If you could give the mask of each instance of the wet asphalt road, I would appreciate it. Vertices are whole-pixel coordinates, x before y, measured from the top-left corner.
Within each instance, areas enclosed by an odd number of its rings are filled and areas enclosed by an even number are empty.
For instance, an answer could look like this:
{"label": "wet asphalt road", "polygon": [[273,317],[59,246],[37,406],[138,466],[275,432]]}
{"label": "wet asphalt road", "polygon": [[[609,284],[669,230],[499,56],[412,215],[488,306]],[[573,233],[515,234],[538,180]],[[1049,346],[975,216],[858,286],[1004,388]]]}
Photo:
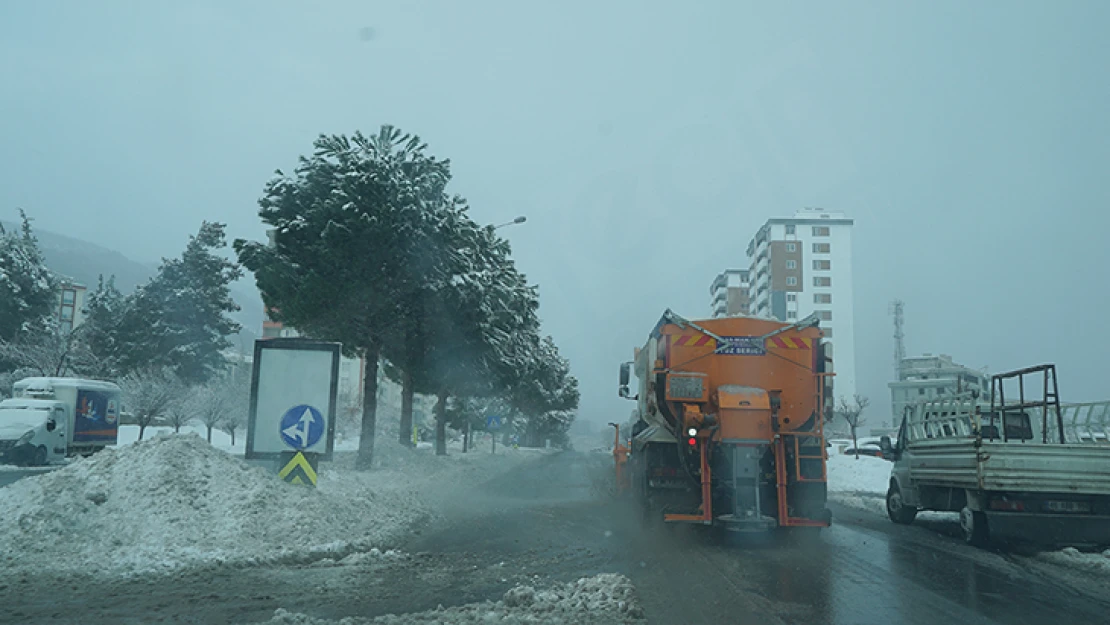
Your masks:
{"label": "wet asphalt road", "polygon": [[25,477],[45,473],[53,470],[59,467],[14,468],[4,467],[5,470],[0,470],[0,487],[4,487]]}
{"label": "wet asphalt road", "polygon": [[1110,623],[1110,580],[1085,578],[1023,556],[971,549],[960,542],[954,524],[946,521],[897,526],[874,513],[834,507],[835,525],[818,535],[792,540],[711,536],[690,527],[643,531],[632,510],[605,497],[611,459],[603,455],[566,453],[549,456],[486,484],[482,493],[444,504],[447,521],[416,533],[402,548],[411,555],[406,560],[365,567],[290,566],[261,569],[201,571],[110,586],[97,579],[0,578],[0,605],[18,607],[1,615],[0,622],[37,623],[259,622],[268,619],[278,607],[323,618],[408,612],[497,598],[515,584],[533,583],[539,586],[602,572],[622,572],[634,581],[649,623],[686,624],[711,623],[763,624],[912,625],[930,623],[1073,625]]}

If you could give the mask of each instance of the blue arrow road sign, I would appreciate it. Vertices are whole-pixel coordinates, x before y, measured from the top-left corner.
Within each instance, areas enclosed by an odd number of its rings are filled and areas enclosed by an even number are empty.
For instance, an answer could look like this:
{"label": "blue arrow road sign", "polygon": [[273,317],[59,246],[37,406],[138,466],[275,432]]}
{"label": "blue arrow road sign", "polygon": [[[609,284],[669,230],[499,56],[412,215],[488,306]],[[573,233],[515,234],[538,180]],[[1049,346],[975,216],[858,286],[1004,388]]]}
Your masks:
{"label": "blue arrow road sign", "polygon": [[501,417],[494,415],[488,415],[486,421],[486,426],[487,430],[498,430],[501,426]]}
{"label": "blue arrow road sign", "polygon": [[281,437],[284,443],[293,449],[302,450],[313,446],[320,440],[324,433],[325,421],[320,411],[311,406],[302,404],[290,408],[282,417],[279,428]]}

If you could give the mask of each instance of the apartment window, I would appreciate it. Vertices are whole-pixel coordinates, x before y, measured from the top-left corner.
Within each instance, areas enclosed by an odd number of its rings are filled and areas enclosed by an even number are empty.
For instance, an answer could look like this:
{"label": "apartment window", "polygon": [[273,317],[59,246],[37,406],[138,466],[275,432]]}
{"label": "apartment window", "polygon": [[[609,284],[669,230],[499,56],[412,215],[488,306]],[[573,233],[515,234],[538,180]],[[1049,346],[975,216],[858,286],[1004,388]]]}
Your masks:
{"label": "apartment window", "polygon": [[794,243],[786,243],[785,246],[785,251],[791,253],[793,253],[797,251],[797,245]]}
{"label": "apartment window", "polygon": [[813,260],[813,270],[831,270],[831,261],[825,260]]}
{"label": "apartment window", "polygon": [[826,243],[813,243],[813,253],[829,253],[831,249],[830,244]]}
{"label": "apartment window", "polygon": [[833,337],[833,329],[831,328],[822,328],[822,331],[824,338],[829,339]]}
{"label": "apartment window", "polygon": [[75,298],[75,291],[71,290],[64,290],[62,294],[62,303],[70,305],[74,304]]}
{"label": "apartment window", "polygon": [[786,269],[791,270],[793,270],[797,268],[797,262],[794,260],[787,260],[786,263]]}
{"label": "apartment window", "polygon": [[814,303],[819,304],[832,304],[832,295],[828,293],[818,293],[814,295]]}
{"label": "apartment window", "polygon": [[787,294],[786,298],[787,302],[796,302],[797,296],[796,294],[790,293],[791,294]]}
{"label": "apartment window", "polygon": [[823,276],[821,277],[816,277],[812,280],[815,287],[831,287],[831,277]]}
{"label": "apartment window", "polygon": [[812,229],[813,236],[829,236],[830,232],[829,227],[824,227],[814,226]]}
{"label": "apartment window", "polygon": [[797,278],[792,276],[786,278],[786,285],[789,286],[797,286]]}
{"label": "apartment window", "polygon": [[785,231],[787,235],[795,235],[796,233],[796,226],[792,225],[786,225],[785,227]]}
{"label": "apartment window", "polygon": [[826,310],[820,311],[815,311],[819,319],[823,321],[832,321],[832,311]]}
{"label": "apartment window", "polygon": [[73,318],[73,313],[74,309],[71,307],[63,307],[61,310],[61,321],[71,321]]}
{"label": "apartment window", "polygon": [[798,314],[794,311],[788,311],[787,314],[787,319],[790,320],[796,319],[797,315]]}

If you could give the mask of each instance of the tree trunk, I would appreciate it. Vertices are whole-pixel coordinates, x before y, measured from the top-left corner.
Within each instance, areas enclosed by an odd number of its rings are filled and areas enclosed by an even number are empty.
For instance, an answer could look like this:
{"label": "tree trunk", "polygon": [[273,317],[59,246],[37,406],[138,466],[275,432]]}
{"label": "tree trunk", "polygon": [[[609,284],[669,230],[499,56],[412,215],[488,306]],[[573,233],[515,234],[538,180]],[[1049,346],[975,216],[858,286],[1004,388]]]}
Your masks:
{"label": "tree trunk", "polygon": [[139,432],[138,440],[143,440],[144,433],[147,426],[147,424],[143,422],[140,421],[139,426],[140,429]]}
{"label": "tree trunk", "polygon": [[180,429],[180,423],[179,423],[175,421],[174,426],[174,430],[175,434],[178,433],[179,433]]}
{"label": "tree trunk", "polygon": [[850,430],[853,443],[853,447],[855,452],[855,459],[859,459],[859,454],[857,434],[857,426],[850,424]]}
{"label": "tree trunk", "polygon": [[413,405],[414,391],[411,373],[407,369],[402,372],[402,401],[400,423],[399,442],[403,445],[410,447],[414,445],[412,438],[413,420]]}
{"label": "tree trunk", "polygon": [[464,454],[468,452],[468,449],[470,445],[470,437],[471,427],[469,421],[465,424],[465,430],[463,436],[463,446],[462,451]]}
{"label": "tree trunk", "polygon": [[443,456],[447,455],[446,440],[446,406],[448,393],[445,389],[441,389],[438,394],[437,402],[435,407],[436,429],[436,455]]}
{"label": "tree trunk", "polygon": [[366,369],[364,377],[363,402],[363,412],[361,428],[361,435],[356,463],[356,470],[369,470],[372,466],[374,442],[375,442],[380,345],[375,339],[365,351],[364,356],[366,363]]}
{"label": "tree trunk", "polygon": [[210,445],[212,441],[212,436],[213,426],[211,425],[207,425],[207,441]]}
{"label": "tree trunk", "polygon": [[229,432],[231,439],[231,444],[234,448],[235,444],[235,429],[231,429]]}

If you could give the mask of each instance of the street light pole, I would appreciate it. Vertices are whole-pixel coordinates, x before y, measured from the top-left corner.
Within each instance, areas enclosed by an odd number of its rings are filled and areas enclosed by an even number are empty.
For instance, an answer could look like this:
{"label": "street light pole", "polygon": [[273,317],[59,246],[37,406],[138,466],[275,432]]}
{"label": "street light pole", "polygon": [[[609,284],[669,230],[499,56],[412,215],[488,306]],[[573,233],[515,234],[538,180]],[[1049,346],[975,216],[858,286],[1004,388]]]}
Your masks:
{"label": "street light pole", "polygon": [[525,216],[518,216],[513,220],[493,227],[494,230],[505,227],[506,226],[525,223],[527,219]]}

